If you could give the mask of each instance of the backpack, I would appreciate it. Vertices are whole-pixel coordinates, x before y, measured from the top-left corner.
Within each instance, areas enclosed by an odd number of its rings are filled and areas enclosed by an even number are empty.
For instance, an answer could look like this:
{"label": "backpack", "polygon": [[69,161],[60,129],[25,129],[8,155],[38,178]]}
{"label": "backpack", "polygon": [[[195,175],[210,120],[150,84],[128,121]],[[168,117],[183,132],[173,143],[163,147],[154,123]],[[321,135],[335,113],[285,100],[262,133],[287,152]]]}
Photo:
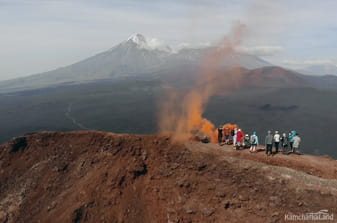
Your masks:
{"label": "backpack", "polygon": [[201,141],[203,143],[209,143],[210,142],[209,138],[205,136]]}
{"label": "backpack", "polygon": [[252,143],[251,141],[252,144],[256,144],[256,136],[254,134],[252,137]]}
{"label": "backpack", "polygon": [[282,143],[283,145],[287,145],[289,141],[290,140],[286,137],[283,137],[282,139]]}

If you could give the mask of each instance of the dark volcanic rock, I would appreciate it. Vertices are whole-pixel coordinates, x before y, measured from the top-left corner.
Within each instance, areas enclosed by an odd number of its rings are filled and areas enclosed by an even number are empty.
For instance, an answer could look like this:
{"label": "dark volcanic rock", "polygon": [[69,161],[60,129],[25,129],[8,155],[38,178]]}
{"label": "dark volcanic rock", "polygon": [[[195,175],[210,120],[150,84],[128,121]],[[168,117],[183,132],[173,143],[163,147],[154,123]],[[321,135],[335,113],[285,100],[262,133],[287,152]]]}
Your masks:
{"label": "dark volcanic rock", "polygon": [[[113,223],[126,222],[148,223],[167,222],[284,222],[282,216],[290,211],[294,213],[304,213],[325,209],[332,213],[337,213],[337,195],[328,188],[334,185],[335,161],[326,159],[324,165],[330,162],[330,168],[319,169],[316,159],[314,165],[303,161],[305,155],[295,161],[291,156],[284,156],[286,160],[276,157],[266,158],[265,154],[250,154],[243,151],[225,151],[212,144],[205,145],[200,143],[190,145],[173,143],[164,136],[146,136],[120,135],[91,131],[80,131],[67,133],[49,132],[27,135],[0,146],[0,223],[61,222],[109,222]],[[275,172],[277,166],[293,167],[293,172]],[[309,184],[316,186],[309,190]],[[314,176],[306,174],[309,170]],[[323,176],[327,179],[317,177],[317,175]],[[276,171],[287,171],[283,168]]]}

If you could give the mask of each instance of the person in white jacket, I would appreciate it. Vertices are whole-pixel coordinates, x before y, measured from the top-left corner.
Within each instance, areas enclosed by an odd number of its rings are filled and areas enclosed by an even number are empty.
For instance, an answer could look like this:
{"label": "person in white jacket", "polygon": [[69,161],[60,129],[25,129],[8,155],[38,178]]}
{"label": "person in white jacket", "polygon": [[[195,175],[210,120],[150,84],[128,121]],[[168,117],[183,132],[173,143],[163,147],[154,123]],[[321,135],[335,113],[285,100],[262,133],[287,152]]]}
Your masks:
{"label": "person in white jacket", "polygon": [[275,149],[275,154],[277,154],[279,149],[280,137],[280,133],[279,135],[278,131],[275,131],[274,138],[273,136]]}
{"label": "person in white jacket", "polygon": [[299,151],[299,147],[301,140],[301,138],[300,138],[298,133],[297,132],[293,138],[293,151],[292,151],[293,153],[301,155],[300,154],[302,153]]}
{"label": "person in white jacket", "polygon": [[236,147],[237,141],[237,135],[238,129],[236,128],[234,128],[233,142],[233,146]]}

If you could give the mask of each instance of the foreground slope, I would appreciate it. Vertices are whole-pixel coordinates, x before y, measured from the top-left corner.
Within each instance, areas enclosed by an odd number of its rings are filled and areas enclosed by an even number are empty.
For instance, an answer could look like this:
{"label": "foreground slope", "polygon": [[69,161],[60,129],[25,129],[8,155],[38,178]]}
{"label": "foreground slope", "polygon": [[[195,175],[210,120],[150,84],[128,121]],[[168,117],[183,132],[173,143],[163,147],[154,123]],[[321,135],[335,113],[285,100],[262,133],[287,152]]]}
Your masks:
{"label": "foreground slope", "polygon": [[168,136],[156,136],[124,135],[92,131],[64,132],[44,132],[20,137],[0,146],[0,222],[156,222],[284,222],[284,214],[315,212],[326,208],[331,213],[337,213],[337,161],[329,158],[310,156],[284,156],[278,155],[267,159],[263,153],[249,154],[245,151],[234,151],[229,147],[191,142],[184,144],[173,144]]}

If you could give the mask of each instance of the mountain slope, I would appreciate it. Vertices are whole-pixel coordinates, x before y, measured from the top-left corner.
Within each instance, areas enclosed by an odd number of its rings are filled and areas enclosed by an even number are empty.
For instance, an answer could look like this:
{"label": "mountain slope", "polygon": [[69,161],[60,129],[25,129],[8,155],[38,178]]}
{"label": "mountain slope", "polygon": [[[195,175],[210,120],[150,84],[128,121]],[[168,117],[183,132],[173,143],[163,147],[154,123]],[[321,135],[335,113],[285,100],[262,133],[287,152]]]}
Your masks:
{"label": "mountain slope", "polygon": [[20,137],[0,146],[0,163],[1,167],[0,178],[0,222],[18,222],[109,222],[113,223],[124,222],[257,222],[285,222],[285,214],[296,214],[316,212],[323,209],[328,210],[330,214],[337,211],[336,175],[337,171],[336,161],[328,158],[309,156],[277,156],[267,159],[264,153],[250,154],[245,151],[234,151],[229,147],[220,147],[214,144],[205,144],[190,142],[184,145],[172,143],[168,136],[117,135],[110,133],[81,131],[68,133],[46,132]]}
{"label": "mountain slope", "polygon": [[337,88],[337,76],[333,75],[316,76],[302,75],[303,78],[312,86],[318,88],[328,89],[332,89],[336,90]]}
{"label": "mountain slope", "polygon": [[[71,65],[47,72],[26,77],[0,82],[0,92],[12,92],[22,90],[41,88],[60,85],[75,84],[91,81],[103,80],[107,79],[114,80],[133,78],[147,79],[155,78],[162,75],[162,71],[169,70],[167,71],[178,69],[182,66],[186,65],[193,66],[197,66],[210,48],[200,49],[183,49],[176,53],[172,52],[168,46],[163,46],[159,47],[153,44],[140,34],[136,34],[107,51],[101,53]],[[270,65],[269,63],[257,57],[251,55],[237,54],[227,56],[226,60],[222,61],[221,66],[226,68],[234,66],[242,66],[250,69]]]}
{"label": "mountain slope", "polygon": [[250,78],[250,82],[252,86],[268,87],[295,88],[311,87],[309,86],[311,86],[307,80],[306,81],[306,76],[300,74],[296,72],[279,67],[273,66],[266,66],[268,67],[263,67],[248,71],[246,75]]}
{"label": "mountain slope", "polygon": [[[86,84],[27,91],[7,94],[0,94],[0,142],[7,142],[10,138],[30,132],[36,132],[45,130],[66,131],[83,129],[83,127],[95,130],[137,134],[153,134],[158,132],[158,105],[163,99],[166,85],[164,81],[156,79],[149,81],[126,81],[115,83],[106,81]],[[302,146],[306,153],[318,155],[326,154],[337,158],[334,140],[334,131],[324,131],[324,129],[334,129],[337,124],[336,114],[337,110],[337,90],[316,89],[308,86],[302,76],[291,75],[276,67],[268,67],[260,70],[260,72],[241,69],[240,77],[243,82],[242,87],[230,92],[220,92],[212,98],[206,106],[204,116],[217,125],[229,122],[237,124],[250,134],[256,130],[261,138],[269,130],[275,130],[287,132],[291,130],[299,131],[303,140]],[[183,90],[193,82],[191,77],[186,79],[186,75],[195,76],[199,70],[186,70],[182,73],[177,69],[174,79],[164,80],[177,86],[181,86]],[[225,75],[234,75],[224,71],[219,73],[216,82],[223,86],[228,86],[229,79]],[[265,77],[259,81],[260,76]]]}
{"label": "mountain slope", "polygon": [[[307,76],[279,67],[273,66],[267,66],[254,69],[247,69],[243,67],[230,67],[226,69],[219,68],[213,73],[215,85],[220,89],[232,90],[232,86],[236,85],[238,89],[249,87],[268,88],[304,88],[316,86],[306,78]],[[193,66],[189,66],[179,67],[179,69],[172,69],[162,72],[161,80],[169,83],[173,86],[177,86],[185,84],[184,86],[193,86],[198,77],[202,75],[200,66],[197,65]]]}
{"label": "mountain slope", "polygon": [[297,70],[301,73],[309,75],[320,75],[318,76],[325,75],[337,75],[337,67],[335,64],[331,64],[327,63],[329,64],[324,64],[314,65],[308,66],[302,69]]}
{"label": "mountain slope", "polygon": [[[74,83],[78,83],[96,80],[109,79],[116,79],[128,76],[137,75],[149,72],[163,64],[164,60],[169,54],[168,52],[162,51],[155,49],[151,50],[144,48],[144,44],[135,37],[133,37],[104,52],[88,58],[74,64],[51,71],[39,74],[21,78],[0,82],[0,87],[2,91],[6,89],[12,91],[27,89],[38,88],[56,85]],[[137,38],[145,38],[141,36]]]}

